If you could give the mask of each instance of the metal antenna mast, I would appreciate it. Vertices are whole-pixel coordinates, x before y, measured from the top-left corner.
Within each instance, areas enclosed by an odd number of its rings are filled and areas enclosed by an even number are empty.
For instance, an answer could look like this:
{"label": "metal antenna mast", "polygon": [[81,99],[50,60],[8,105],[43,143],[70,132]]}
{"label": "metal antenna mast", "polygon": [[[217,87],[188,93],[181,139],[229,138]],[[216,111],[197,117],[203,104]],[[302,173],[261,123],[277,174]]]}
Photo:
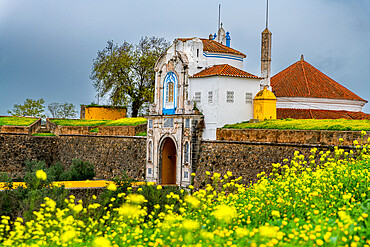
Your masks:
{"label": "metal antenna mast", "polygon": [[220,16],[221,8],[221,4],[219,4],[219,12],[218,25],[218,29],[217,30],[221,29],[220,28]]}
{"label": "metal antenna mast", "polygon": [[267,0],[266,14],[266,30],[268,27],[268,5],[269,1]]}

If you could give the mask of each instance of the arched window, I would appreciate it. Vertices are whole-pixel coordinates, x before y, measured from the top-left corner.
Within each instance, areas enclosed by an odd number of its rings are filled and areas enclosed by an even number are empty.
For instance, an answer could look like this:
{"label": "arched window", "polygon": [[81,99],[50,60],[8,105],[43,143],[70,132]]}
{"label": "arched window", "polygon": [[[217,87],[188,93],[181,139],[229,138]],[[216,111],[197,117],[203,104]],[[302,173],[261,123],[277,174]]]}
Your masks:
{"label": "arched window", "polygon": [[163,113],[164,115],[168,115],[175,114],[175,112],[177,105],[177,85],[178,83],[176,74],[171,71],[166,74],[166,75],[164,79],[163,86]]}
{"label": "arched window", "polygon": [[184,149],[184,159],[185,163],[188,163],[189,161],[189,142],[185,142]]}

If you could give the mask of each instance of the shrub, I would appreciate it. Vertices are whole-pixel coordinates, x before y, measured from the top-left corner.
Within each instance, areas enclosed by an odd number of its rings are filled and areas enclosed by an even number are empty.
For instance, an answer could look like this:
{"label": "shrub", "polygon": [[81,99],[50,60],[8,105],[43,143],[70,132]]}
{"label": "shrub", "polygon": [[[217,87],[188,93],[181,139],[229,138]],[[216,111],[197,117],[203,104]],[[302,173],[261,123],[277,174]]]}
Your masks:
{"label": "shrub", "polygon": [[90,179],[92,179],[96,176],[94,165],[86,161],[86,162],[79,159],[73,159],[72,164],[72,165],[69,170],[65,173],[63,175],[60,180],[73,181],[78,181]]}
{"label": "shrub", "polygon": [[8,173],[4,172],[0,172],[0,182],[6,182],[4,183],[10,182],[12,181]]}

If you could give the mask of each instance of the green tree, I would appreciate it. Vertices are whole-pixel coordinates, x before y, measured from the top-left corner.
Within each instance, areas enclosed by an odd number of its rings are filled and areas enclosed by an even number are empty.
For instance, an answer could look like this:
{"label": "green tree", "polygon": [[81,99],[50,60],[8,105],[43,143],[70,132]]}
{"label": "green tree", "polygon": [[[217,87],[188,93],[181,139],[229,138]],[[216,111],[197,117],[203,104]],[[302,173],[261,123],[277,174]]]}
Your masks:
{"label": "green tree", "polygon": [[77,113],[76,108],[75,110],[75,105],[71,103],[62,103],[64,104],[54,102],[48,105],[48,109],[51,114],[53,118],[75,118]]}
{"label": "green tree", "polygon": [[24,103],[23,105],[18,104],[14,104],[13,108],[12,110],[8,110],[8,114],[10,114],[13,116],[29,116],[41,118],[45,118],[44,111],[45,105],[44,107],[45,102],[42,98],[37,100],[29,99],[27,98]]}
{"label": "green tree", "polygon": [[159,56],[168,48],[169,44],[163,38],[153,37],[143,37],[137,45],[130,44],[125,41],[122,45],[114,44],[113,41],[108,41],[106,46],[102,51],[98,51],[98,55],[93,64],[93,68],[90,77],[93,81],[93,85],[100,98],[109,94],[109,98],[113,105],[120,106],[125,106],[131,108],[132,112],[132,117],[136,117],[143,106],[149,102],[153,102],[155,78],[154,65]]}

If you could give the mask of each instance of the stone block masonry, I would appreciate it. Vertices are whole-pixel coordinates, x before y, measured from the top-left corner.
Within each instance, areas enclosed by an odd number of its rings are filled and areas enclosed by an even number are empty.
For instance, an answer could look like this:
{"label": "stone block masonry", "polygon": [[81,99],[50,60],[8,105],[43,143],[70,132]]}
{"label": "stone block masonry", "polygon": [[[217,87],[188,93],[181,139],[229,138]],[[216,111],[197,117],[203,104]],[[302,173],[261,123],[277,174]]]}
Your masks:
{"label": "stone block masonry", "polygon": [[[22,176],[24,172],[25,162],[29,160],[38,160],[45,161],[48,166],[59,161],[68,168],[72,163],[72,159],[79,159],[93,163],[96,167],[97,179],[111,179],[115,176],[120,175],[124,169],[131,177],[141,181],[145,179],[146,149],[146,137],[104,136],[78,135],[67,135],[52,137],[40,137],[21,134],[0,134],[0,172],[8,172],[15,178]],[[224,173],[231,170],[236,177],[243,176],[243,184],[257,181],[256,175],[261,172],[269,173],[273,163],[282,163],[285,158],[291,159],[296,151],[308,157],[312,148],[317,147],[318,151],[334,149],[329,137],[327,143],[319,144],[314,142],[310,144],[304,143],[276,143],[264,141],[259,142],[253,141],[232,141],[228,140],[206,141],[199,141],[199,151],[194,154],[194,164],[193,171],[196,172],[195,186],[200,188],[205,181],[205,171]],[[343,136],[347,133],[333,133],[335,137]],[[350,146],[341,146],[348,150]],[[266,132],[261,131],[260,135]]]}
{"label": "stone block masonry", "polygon": [[79,159],[93,163],[95,166],[98,179],[112,179],[113,176],[120,175],[124,169],[130,176],[139,180],[144,180],[144,170],[146,154],[146,137],[109,137],[87,136],[40,137],[24,135],[10,135],[0,134],[0,172],[6,172],[11,174],[13,178],[21,177],[24,173],[25,164],[27,160],[34,160],[45,161],[48,166],[60,162],[67,167],[71,165],[73,159]]}
{"label": "stone block masonry", "polygon": [[[342,137],[343,141],[341,145],[352,145],[353,141],[356,140],[361,141],[361,131],[343,131],[321,130],[288,130],[266,129],[217,129],[217,140],[239,141],[256,142],[281,143],[307,144],[316,145],[339,145],[339,139]],[[362,138],[365,140],[370,137],[370,132]]]}
{"label": "stone block masonry", "polygon": [[[257,174],[264,172],[268,173],[271,171],[273,163],[282,163],[285,158],[291,160],[294,156],[294,152],[298,151],[306,157],[306,160],[309,157],[311,149],[315,147],[318,148],[317,154],[322,150],[326,151],[334,148],[333,146],[327,145],[290,144],[246,142],[228,141],[203,141],[201,147],[199,158],[197,164],[195,182],[195,187],[203,187],[206,180],[205,172],[208,171],[212,173],[217,172],[225,175],[227,171],[231,171],[236,178],[242,176],[242,183],[248,184],[257,181]],[[350,147],[344,145],[344,147],[347,151]]]}

